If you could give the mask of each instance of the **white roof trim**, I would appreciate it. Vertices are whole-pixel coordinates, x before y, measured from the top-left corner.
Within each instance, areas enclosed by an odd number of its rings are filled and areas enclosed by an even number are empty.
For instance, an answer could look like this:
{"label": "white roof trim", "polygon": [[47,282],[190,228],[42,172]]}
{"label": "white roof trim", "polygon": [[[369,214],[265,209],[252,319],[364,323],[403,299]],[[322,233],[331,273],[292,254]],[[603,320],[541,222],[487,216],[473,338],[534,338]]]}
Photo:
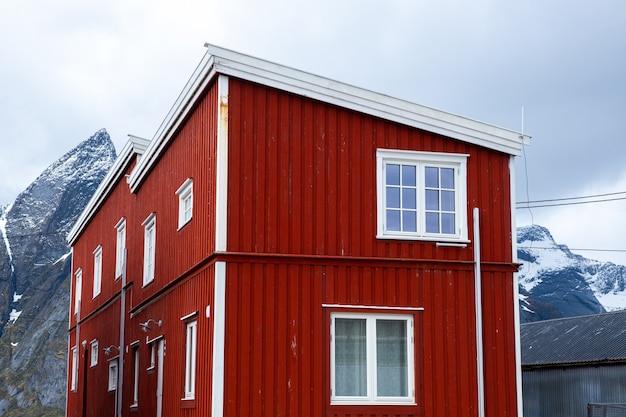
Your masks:
{"label": "white roof trim", "polygon": [[111,192],[125,171],[124,170],[134,155],[142,155],[146,150],[150,141],[129,134],[129,138],[113,165],[103,179],[85,208],[68,234],[67,239],[70,245],[73,245],[84,229],[89,221]]}
{"label": "white roof trim", "polygon": [[254,82],[382,118],[509,154],[517,156],[521,155],[523,146],[530,143],[530,136],[520,133],[374,92],[253,57],[206,43],[207,52],[194,72],[159,128],[140,162],[130,175],[130,182],[131,191],[136,191],[187,114],[206,86],[216,74],[222,74]]}

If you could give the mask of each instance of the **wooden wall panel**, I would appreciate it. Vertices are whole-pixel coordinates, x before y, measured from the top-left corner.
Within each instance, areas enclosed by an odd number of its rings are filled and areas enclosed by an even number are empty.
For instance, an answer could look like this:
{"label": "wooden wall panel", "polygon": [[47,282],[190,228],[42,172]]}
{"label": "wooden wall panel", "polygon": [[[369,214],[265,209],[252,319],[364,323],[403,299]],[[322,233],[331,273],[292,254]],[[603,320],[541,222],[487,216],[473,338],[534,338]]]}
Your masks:
{"label": "wooden wall panel", "polygon": [[[344,263],[308,264],[301,260],[285,260],[278,263],[268,260],[229,263],[227,273],[226,398],[225,409],[229,416],[318,415],[338,416],[361,415],[414,415],[456,417],[472,415],[477,412],[477,384],[474,293],[474,276],[472,268],[441,269],[426,265],[396,266],[374,262],[369,265],[351,265]],[[367,407],[348,407],[330,406],[328,318],[333,307],[322,307],[326,304],[413,307],[424,307],[415,313],[417,407],[375,407],[366,413]],[[514,325],[509,299],[492,295],[501,294],[512,296],[510,283],[505,282],[507,274],[499,273],[484,276],[485,352],[487,401],[489,415],[514,415],[516,411],[515,396],[509,393],[503,395],[501,387],[515,382],[513,337]]]}
{"label": "wooden wall panel", "polygon": [[483,261],[511,263],[512,257],[510,248],[511,234],[509,156],[469,144],[290,94],[231,78],[229,109],[229,193],[228,197],[229,251],[241,252],[373,257],[406,257],[420,259],[473,260],[472,243],[466,248],[436,247],[434,242],[376,240],[376,177],[375,154],[378,148],[415,150],[472,154],[468,160],[468,231],[472,241],[472,208],[480,208],[482,224],[481,233],[490,237],[489,244],[483,247]]}

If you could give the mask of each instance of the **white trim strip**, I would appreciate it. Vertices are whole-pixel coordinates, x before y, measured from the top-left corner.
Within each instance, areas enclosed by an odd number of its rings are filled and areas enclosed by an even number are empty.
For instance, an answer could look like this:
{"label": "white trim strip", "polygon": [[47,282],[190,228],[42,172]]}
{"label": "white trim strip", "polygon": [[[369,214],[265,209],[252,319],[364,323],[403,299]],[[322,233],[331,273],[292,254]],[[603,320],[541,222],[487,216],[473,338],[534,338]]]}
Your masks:
{"label": "white trim strip", "polygon": [[213,350],[212,381],[211,416],[215,417],[219,417],[223,416],[224,408],[224,374],[225,370],[224,366],[225,352],[225,320],[226,286],[226,262],[216,262],[215,267],[214,292],[213,337]]}
{"label": "white trim strip", "polygon": [[217,148],[216,163],[216,191],[215,228],[215,243],[216,251],[227,251],[227,198],[228,176],[228,98],[229,90],[228,77],[223,75],[219,75],[218,80]]}
{"label": "white trim strip", "polygon": [[424,307],[404,307],[386,306],[364,305],[358,305],[336,304],[322,304],[322,308],[333,308],[356,309],[381,310],[409,311],[424,311]]}
{"label": "white trim strip", "polygon": [[198,310],[196,310],[196,311],[186,315],[180,318],[180,321],[184,321],[188,319],[198,315]]}

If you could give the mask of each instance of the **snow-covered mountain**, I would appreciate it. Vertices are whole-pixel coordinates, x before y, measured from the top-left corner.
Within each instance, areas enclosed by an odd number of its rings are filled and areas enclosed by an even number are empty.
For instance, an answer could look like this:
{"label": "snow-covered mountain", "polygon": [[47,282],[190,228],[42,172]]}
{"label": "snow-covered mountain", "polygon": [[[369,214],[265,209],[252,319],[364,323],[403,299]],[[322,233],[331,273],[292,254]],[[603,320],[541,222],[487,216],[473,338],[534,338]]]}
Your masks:
{"label": "snow-covered mountain", "polygon": [[546,227],[535,225],[517,228],[518,258],[523,264],[519,271],[520,294],[520,309],[522,323],[560,317],[576,316],[617,310],[626,308],[626,267],[609,262],[596,261],[572,253],[567,246],[556,243]]}
{"label": "snow-covered mountain", "polygon": [[71,267],[70,249],[66,241],[67,233],[116,159],[115,147],[105,129],[99,131],[51,165],[10,204],[0,208],[0,382],[0,416],[37,415],[63,415],[65,403],[68,310]]}

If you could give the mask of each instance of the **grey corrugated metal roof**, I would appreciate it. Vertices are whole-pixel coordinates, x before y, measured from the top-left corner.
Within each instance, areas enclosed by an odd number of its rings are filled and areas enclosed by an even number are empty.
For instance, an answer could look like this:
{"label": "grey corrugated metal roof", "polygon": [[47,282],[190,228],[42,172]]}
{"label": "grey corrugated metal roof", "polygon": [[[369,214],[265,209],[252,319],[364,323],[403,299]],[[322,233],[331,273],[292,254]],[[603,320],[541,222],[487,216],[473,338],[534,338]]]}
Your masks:
{"label": "grey corrugated metal roof", "polygon": [[538,366],[616,361],[626,361],[626,311],[616,312],[549,320],[523,324],[520,330],[521,334],[522,366]]}

